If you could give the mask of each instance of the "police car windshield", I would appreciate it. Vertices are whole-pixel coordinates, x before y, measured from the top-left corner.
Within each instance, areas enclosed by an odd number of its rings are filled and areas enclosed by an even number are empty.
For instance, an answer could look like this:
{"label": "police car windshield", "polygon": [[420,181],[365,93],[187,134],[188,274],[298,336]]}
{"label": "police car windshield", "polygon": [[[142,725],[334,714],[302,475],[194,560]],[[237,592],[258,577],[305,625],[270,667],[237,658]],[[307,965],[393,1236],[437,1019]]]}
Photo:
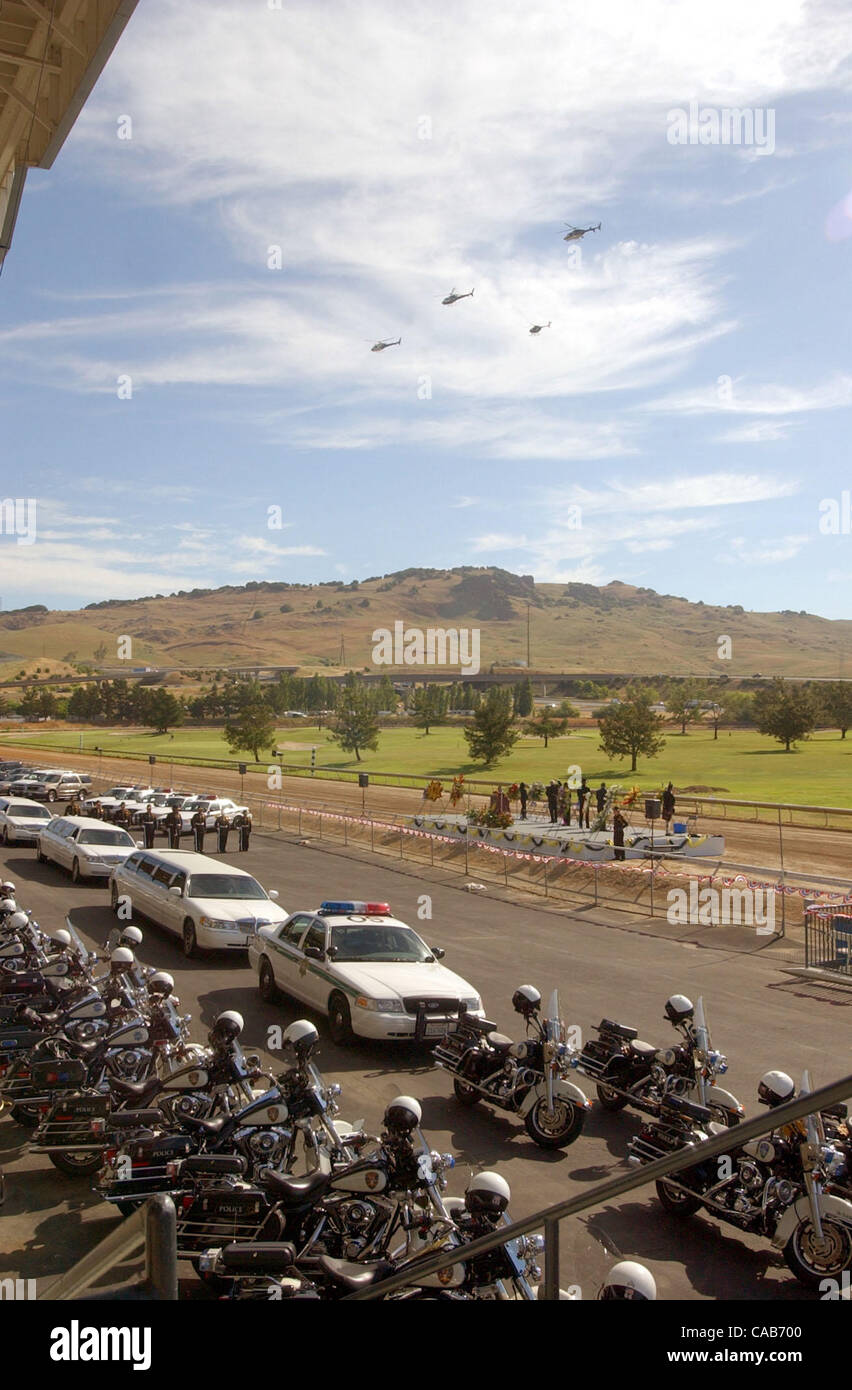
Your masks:
{"label": "police car windshield", "polygon": [[231,876],[224,874],[195,874],[191,876],[186,896],[193,898],[220,899],[266,899],[267,895],[259,883],[249,876]]}
{"label": "police car windshield", "polygon": [[135,843],[127,833],[121,830],[99,829],[85,829],[78,835],[78,843],[86,845],[116,846],[123,847],[135,847]]}
{"label": "police car windshield", "polygon": [[337,925],[332,928],[331,945],[336,948],[335,961],[422,962],[430,958],[431,954],[426,946],[411,929],[401,926],[363,925]]}

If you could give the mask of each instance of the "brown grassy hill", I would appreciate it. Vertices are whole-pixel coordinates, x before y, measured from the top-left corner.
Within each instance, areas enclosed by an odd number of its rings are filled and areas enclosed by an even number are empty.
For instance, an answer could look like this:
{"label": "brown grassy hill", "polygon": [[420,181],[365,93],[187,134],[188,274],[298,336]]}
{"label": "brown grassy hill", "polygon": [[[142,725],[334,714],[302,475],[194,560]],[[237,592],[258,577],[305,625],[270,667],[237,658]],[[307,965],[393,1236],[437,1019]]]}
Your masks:
{"label": "brown grassy hill", "polygon": [[[558,671],[749,676],[753,673],[852,677],[852,621],[824,619],[811,614],[746,612],[741,607],[716,607],[616,582],[600,587],[584,584],[536,584],[531,576],[518,576],[497,568],[458,567],[451,570],[413,569],[348,584],[338,581],[312,585],[269,583],[102,603],[72,612],[24,611],[0,613],[0,657],[5,667],[18,659],[96,661],[115,667],[119,637],[131,637],[133,654],[126,666],[161,665],[188,668],[246,663],[289,664],[316,670],[371,667],[372,632],[400,621],[415,627],[479,627],[482,669],[525,661],[529,610],[531,668]],[[732,639],[732,660],[717,659],[717,641],[724,634]]]}

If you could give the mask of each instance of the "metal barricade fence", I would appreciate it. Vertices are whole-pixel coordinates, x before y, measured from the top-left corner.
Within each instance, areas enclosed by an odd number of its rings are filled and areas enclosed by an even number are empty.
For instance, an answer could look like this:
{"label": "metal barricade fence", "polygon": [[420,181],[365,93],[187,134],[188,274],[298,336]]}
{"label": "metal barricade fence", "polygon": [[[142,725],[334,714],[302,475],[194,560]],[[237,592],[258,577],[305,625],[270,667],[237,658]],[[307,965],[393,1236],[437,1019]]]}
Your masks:
{"label": "metal barricade fence", "polygon": [[846,908],[843,912],[835,912],[818,905],[807,909],[805,913],[805,967],[821,969],[852,978],[852,917]]}

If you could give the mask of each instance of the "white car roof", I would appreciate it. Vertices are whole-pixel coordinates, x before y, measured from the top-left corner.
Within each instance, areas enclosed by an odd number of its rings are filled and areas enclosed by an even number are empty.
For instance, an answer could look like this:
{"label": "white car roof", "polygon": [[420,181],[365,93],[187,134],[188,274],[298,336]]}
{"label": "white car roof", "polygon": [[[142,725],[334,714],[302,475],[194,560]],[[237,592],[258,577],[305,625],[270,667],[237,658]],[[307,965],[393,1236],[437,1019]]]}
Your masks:
{"label": "white car roof", "polygon": [[5,812],[14,814],[14,807],[19,806],[36,807],[42,811],[47,811],[50,816],[54,818],[42,802],[37,801],[23,797],[15,796],[4,796],[3,799]]}
{"label": "white car roof", "polygon": [[61,815],[56,815],[53,819],[69,823],[76,827],[96,828],[114,830],[122,830],[125,828],[120,826],[115,826],[96,817],[92,817],[72,815],[65,816]]}
{"label": "white car roof", "polygon": [[309,913],[333,925],[362,925],[369,923],[381,927],[387,926],[404,927],[415,930],[406,923],[389,914],[333,914],[323,913],[318,907],[311,909],[298,909],[289,915],[294,916],[300,913]]}
{"label": "white car roof", "polygon": [[[178,869],[185,869],[188,873],[208,872],[215,871],[219,874],[225,873],[230,876],[255,877],[247,871],[209,856],[186,850],[164,850],[146,849],[139,852]],[[103,824],[97,820],[95,824]]]}

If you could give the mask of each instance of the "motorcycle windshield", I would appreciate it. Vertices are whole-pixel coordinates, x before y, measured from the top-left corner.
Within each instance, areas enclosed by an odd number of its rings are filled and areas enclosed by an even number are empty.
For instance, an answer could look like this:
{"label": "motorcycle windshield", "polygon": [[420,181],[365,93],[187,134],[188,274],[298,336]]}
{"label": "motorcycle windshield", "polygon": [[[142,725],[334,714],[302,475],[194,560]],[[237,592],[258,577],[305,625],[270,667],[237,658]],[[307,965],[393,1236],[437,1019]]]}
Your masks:
{"label": "motorcycle windshield", "polygon": [[548,1018],[545,1024],[545,1031],[548,1041],[555,1043],[560,1042],[562,1035],[562,1026],[559,1008],[558,989],[553,989],[548,1009]]}
{"label": "motorcycle windshield", "polygon": [[712,1049],[711,1038],[702,996],[698,998],[694,1013],[696,1042],[699,1049],[707,1055]]}

